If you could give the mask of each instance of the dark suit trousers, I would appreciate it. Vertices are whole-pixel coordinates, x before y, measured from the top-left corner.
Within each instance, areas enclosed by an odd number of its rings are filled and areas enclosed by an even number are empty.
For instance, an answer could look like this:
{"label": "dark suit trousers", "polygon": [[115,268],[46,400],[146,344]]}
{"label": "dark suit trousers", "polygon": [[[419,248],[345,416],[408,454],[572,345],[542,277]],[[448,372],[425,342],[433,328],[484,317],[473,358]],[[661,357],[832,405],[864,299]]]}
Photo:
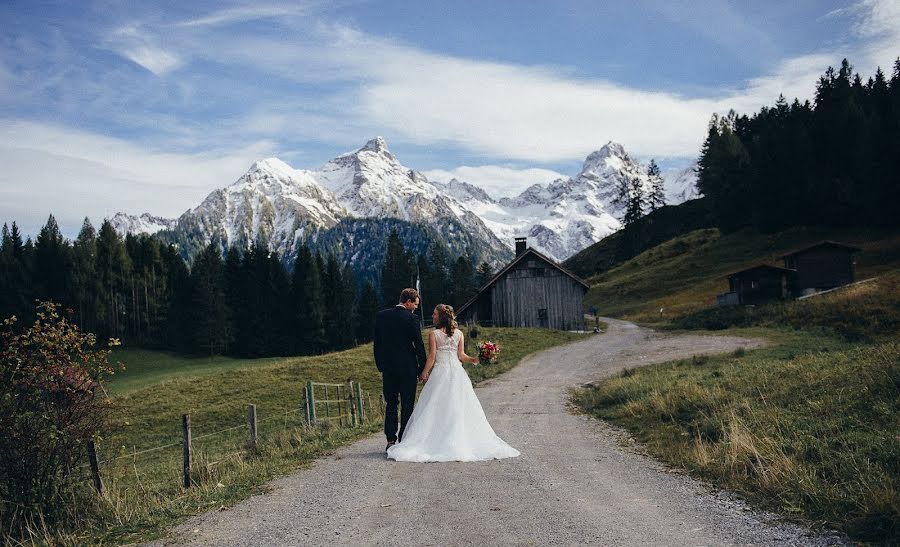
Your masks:
{"label": "dark suit trousers", "polygon": [[[414,408],[417,380],[416,376],[408,373],[404,374],[389,373],[385,372],[383,376],[383,394],[386,402],[385,419],[385,434],[388,442],[393,442],[401,439]],[[398,401],[400,405],[399,436],[398,435]]]}

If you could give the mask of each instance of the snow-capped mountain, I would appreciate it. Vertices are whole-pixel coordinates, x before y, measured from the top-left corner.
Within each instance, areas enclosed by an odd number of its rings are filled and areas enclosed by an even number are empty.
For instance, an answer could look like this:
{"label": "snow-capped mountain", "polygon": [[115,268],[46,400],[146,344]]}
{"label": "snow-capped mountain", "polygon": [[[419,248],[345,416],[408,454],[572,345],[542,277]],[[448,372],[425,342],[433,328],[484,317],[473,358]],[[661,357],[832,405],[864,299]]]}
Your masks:
{"label": "snow-capped mountain", "polygon": [[702,195],[697,187],[698,167],[696,160],[686,167],[670,169],[664,172],[663,175],[665,182],[666,202],[674,205],[698,198]]}
{"label": "snow-capped mountain", "polygon": [[[588,155],[578,175],[573,178],[555,180],[546,185],[534,184],[515,197],[495,200],[477,186],[454,179],[445,184],[433,183],[441,190],[478,215],[503,242],[512,242],[516,236],[529,237],[529,244],[551,257],[561,261],[619,229],[625,206],[617,200],[620,188],[634,177],[641,179],[645,195],[652,187],[645,167],[630,157],[621,144],[609,142],[600,149]],[[674,178],[677,190],[668,195],[667,202],[674,204],[696,197],[696,173],[689,168],[666,173]],[[667,181],[664,186],[668,187],[672,184]]]}
{"label": "snow-capped mountain", "polygon": [[[448,182],[429,181],[423,174],[402,165],[379,136],[353,152],[343,154],[314,170],[297,170],[274,157],[256,162],[249,171],[228,187],[213,191],[202,203],[184,213],[176,222],[143,214],[140,218],[119,213],[113,218],[119,231],[153,233],[162,229],[173,230],[174,238],[188,257],[213,240],[224,246],[248,247],[256,241],[266,241],[271,249],[290,259],[301,243],[338,245],[351,261],[371,254],[358,239],[381,232],[371,222],[360,224],[355,219],[391,219],[429,226],[426,232],[409,231],[410,238],[440,238],[457,254],[470,254],[499,266],[512,255],[514,237],[528,236],[530,245],[551,257],[561,261],[619,229],[623,206],[615,199],[622,184],[637,176],[650,191],[645,168],[630,157],[619,143],[610,142],[587,157],[577,177],[533,185],[515,197],[496,200],[478,186],[454,178]],[[677,185],[668,198],[675,202],[690,198],[696,175],[690,168],[666,173]],[[323,235],[342,225],[333,235]],[[423,241],[409,242],[421,246]]]}
{"label": "snow-capped mountain", "polygon": [[148,213],[144,213],[139,216],[131,215],[119,212],[112,217],[110,221],[116,231],[123,237],[128,233],[137,234],[154,234],[162,230],[170,230],[174,228],[176,223],[176,219],[170,219],[154,216]]}
{"label": "snow-capped mountain", "polygon": [[249,171],[228,187],[214,191],[199,205],[183,214],[177,221],[176,232],[182,237],[199,237],[202,246],[215,239],[225,245],[246,248],[258,241],[268,242],[270,248],[285,256],[296,249],[297,243],[319,230],[332,227],[350,215],[330,191],[326,190],[308,173],[296,170],[275,157],[255,162]]}

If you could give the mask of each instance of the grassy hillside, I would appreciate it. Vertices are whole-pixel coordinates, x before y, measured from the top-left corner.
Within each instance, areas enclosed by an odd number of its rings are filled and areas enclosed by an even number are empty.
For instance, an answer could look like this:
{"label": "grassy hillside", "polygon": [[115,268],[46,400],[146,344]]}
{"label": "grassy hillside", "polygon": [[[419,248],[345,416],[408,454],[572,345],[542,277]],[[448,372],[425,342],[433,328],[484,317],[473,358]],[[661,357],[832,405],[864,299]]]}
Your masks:
{"label": "grassy hillside", "polygon": [[[374,407],[381,393],[381,378],[372,360],[372,348],[370,344],[345,351],[320,356],[248,360],[217,358],[197,359],[150,351],[124,350],[114,356],[125,362],[126,370],[110,382],[109,387],[119,408],[116,433],[100,442],[101,466],[109,496],[102,500],[91,492],[86,469],[82,469],[78,499],[72,501],[70,530],[35,531],[37,542],[69,544],[138,542],[157,537],[178,520],[221,506],[229,506],[259,491],[270,478],[297,468],[346,443],[382,429],[381,415],[370,409],[371,422],[363,427],[343,428],[327,422],[312,430],[303,426],[302,387],[307,380],[340,383],[352,378],[371,393]],[[475,379],[493,376],[516,365],[526,354],[578,339],[584,335],[541,329],[500,329],[482,328],[478,339],[498,341],[503,349],[499,363],[469,371]],[[181,486],[181,413],[191,413],[196,486],[185,491]],[[256,454],[245,449],[247,404],[257,405],[261,446]]]}
{"label": "grassy hillside", "polygon": [[712,227],[713,222],[704,199],[696,199],[678,205],[662,207],[637,221],[630,229],[633,234],[639,236],[637,245],[624,231],[616,232],[567,259],[562,265],[580,276],[587,277],[597,272],[606,271],[616,266],[648,249],[665,242],[672,238],[695,230]]}
{"label": "grassy hillside", "polygon": [[[900,234],[848,229],[800,228],[777,234],[759,234],[748,230],[726,235],[715,229],[697,230],[654,247],[608,271],[591,277],[586,305],[596,305],[602,314],[618,316],[665,328],[726,330],[730,334],[764,337],[773,343],[768,348],[718,357],[701,357],[631,370],[574,394],[575,402],[588,413],[629,429],[658,459],[741,494],[756,503],[812,525],[823,525],[845,531],[853,540],[892,543],[900,541],[900,410],[900,239]],[[727,290],[726,274],[762,262],[777,264],[780,254],[826,238],[862,247],[857,264],[857,279],[877,277],[874,281],[801,301],[776,302],[754,307],[715,307],[715,295]]]}
{"label": "grassy hillside", "polygon": [[733,334],[768,337],[775,344],[765,349],[710,358],[701,357],[636,369],[575,394],[575,402],[592,415],[629,429],[654,457],[745,496],[757,504],[811,524],[844,530],[854,540],[896,544],[900,539],[900,445],[896,434],[900,427],[900,345],[893,341],[869,345],[851,344],[831,336],[798,331],[752,329],[729,331]]}
{"label": "grassy hillside", "polygon": [[650,249],[612,269],[586,278],[591,287],[586,297],[585,306],[595,305],[601,314],[650,323],[665,323],[682,316],[715,306],[716,295],[728,290],[726,274],[763,262],[780,265],[779,255],[827,238],[862,247],[863,251],[858,258],[857,279],[872,277],[900,268],[900,234],[854,229],[798,228],[776,234],[761,234],[751,230],[744,230],[730,234],[723,234],[717,229],[711,228],[690,232]]}

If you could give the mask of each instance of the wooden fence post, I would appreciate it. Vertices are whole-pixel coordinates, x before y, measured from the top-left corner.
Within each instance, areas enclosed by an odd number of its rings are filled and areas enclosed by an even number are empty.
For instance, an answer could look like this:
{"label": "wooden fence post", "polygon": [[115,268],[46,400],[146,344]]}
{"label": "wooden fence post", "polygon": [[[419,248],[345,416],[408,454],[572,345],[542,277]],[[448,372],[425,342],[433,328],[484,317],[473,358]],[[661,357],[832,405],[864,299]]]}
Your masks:
{"label": "wooden fence post", "polygon": [[328,385],[324,385],[324,392],[325,400],[324,398],[325,412],[325,416],[326,418],[330,418],[329,394],[329,387]]}
{"label": "wooden fence post", "polygon": [[358,425],[358,415],[355,403],[354,390],[354,384],[352,380],[347,382],[348,393],[346,397],[350,412],[350,425],[354,427]]}
{"label": "wooden fence post", "polygon": [[307,426],[311,426],[310,412],[309,401],[309,397],[308,386],[305,386],[303,392],[303,406],[305,417],[305,421]]}
{"label": "wooden fence post", "polygon": [[309,409],[309,421],[310,425],[315,425],[316,421],[315,399],[314,394],[314,387],[312,381],[308,381],[307,384],[308,400],[307,404]]}
{"label": "wooden fence post", "polygon": [[87,449],[89,462],[95,488],[100,496],[104,496],[104,487],[99,469],[99,464],[96,452],[95,442],[92,438],[88,442]]}
{"label": "wooden fence post", "polygon": [[352,395],[355,396],[357,409],[358,423],[360,425],[365,422],[365,414],[363,402],[362,388],[360,383],[356,383],[356,392]]}
{"label": "wooden fence post", "polygon": [[191,443],[190,414],[183,414],[182,418],[183,434],[183,482],[184,488],[190,488],[191,484],[191,468],[192,464]]}
{"label": "wooden fence post", "polygon": [[256,405],[251,403],[248,407],[249,437],[249,448],[255,452],[258,448],[257,425]]}

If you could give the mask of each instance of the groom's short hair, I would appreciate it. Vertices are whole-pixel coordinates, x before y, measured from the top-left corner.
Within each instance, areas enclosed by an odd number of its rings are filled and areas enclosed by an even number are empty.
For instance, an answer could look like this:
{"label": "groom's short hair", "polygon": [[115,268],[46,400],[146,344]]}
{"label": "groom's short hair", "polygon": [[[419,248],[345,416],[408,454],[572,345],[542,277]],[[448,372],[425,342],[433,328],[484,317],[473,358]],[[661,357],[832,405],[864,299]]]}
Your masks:
{"label": "groom's short hair", "polygon": [[400,303],[403,304],[410,301],[414,301],[420,298],[418,291],[412,288],[406,288],[401,292],[400,297]]}

